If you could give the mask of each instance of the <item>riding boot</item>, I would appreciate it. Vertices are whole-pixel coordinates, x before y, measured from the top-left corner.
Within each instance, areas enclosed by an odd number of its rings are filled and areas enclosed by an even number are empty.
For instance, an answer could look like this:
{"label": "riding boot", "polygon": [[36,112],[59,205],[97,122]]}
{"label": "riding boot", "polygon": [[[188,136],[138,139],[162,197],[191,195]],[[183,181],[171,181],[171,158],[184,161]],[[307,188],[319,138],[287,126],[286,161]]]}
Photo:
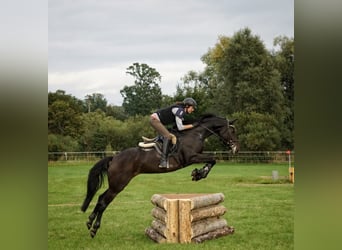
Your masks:
{"label": "riding boot", "polygon": [[168,162],[168,155],[170,140],[168,138],[164,138],[163,141],[163,148],[162,152],[161,159],[160,163],[159,168],[167,168],[169,167]]}

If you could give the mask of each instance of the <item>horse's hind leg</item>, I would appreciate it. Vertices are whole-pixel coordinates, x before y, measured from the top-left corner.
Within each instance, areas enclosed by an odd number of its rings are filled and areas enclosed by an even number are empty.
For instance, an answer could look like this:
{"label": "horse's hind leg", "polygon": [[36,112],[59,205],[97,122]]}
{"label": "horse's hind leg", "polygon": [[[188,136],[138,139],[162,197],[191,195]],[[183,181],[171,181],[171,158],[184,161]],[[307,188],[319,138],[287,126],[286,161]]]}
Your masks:
{"label": "horse's hind leg", "polygon": [[90,234],[92,238],[96,235],[98,229],[100,228],[102,215],[106,208],[112,201],[127,185],[134,176],[132,167],[134,165],[127,166],[123,169],[118,168],[117,165],[111,165],[112,170],[108,172],[108,179],[109,187],[104,193],[99,196],[97,203],[92,213],[89,217],[89,221],[87,223],[88,229],[90,229]]}
{"label": "horse's hind leg", "polygon": [[[87,226],[89,230],[90,228],[90,232],[91,238],[95,236],[98,229],[100,228],[102,215],[104,211],[106,208],[114,198],[116,194],[107,189],[104,193],[99,196],[98,201],[93,211],[89,217],[88,219]],[[93,223],[94,219],[95,221],[94,225]]]}
{"label": "horse's hind leg", "polygon": [[93,224],[93,220],[94,221],[98,214],[99,209],[100,205],[100,201],[103,197],[107,191],[107,190],[99,196],[98,201],[95,207],[92,212],[88,218],[88,220],[86,224],[89,231],[89,228],[90,230]]}

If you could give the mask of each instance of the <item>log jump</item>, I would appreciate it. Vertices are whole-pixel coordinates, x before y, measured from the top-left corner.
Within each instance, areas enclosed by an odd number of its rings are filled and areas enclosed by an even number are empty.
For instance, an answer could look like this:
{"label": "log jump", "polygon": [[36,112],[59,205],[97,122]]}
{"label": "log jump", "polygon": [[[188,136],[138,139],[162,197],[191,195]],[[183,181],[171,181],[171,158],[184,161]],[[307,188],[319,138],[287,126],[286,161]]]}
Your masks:
{"label": "log jump", "polygon": [[145,230],[145,233],[149,238],[158,243],[188,243],[192,242],[197,243],[227,235],[234,233],[234,228],[229,226],[224,218],[220,217],[225,214],[227,210],[224,206],[219,204],[224,201],[224,195],[221,193],[216,193],[214,194],[156,194],[152,196],[151,201],[155,207],[151,211],[153,219],[150,227]]}

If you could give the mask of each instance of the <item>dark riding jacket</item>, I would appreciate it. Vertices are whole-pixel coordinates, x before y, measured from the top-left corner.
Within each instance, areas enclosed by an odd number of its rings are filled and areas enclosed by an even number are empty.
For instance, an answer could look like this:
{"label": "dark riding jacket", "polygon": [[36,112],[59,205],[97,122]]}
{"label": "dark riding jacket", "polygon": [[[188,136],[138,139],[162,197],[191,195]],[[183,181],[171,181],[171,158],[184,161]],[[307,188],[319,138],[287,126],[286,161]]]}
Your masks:
{"label": "dark riding jacket", "polygon": [[[158,115],[160,120],[163,125],[167,125],[174,124],[175,122],[175,116],[179,117],[182,120],[184,120],[184,116],[185,112],[184,107],[181,105],[171,105],[171,106],[161,109],[157,110],[156,112]],[[178,109],[176,113],[174,115],[172,111],[173,108],[177,108]]]}

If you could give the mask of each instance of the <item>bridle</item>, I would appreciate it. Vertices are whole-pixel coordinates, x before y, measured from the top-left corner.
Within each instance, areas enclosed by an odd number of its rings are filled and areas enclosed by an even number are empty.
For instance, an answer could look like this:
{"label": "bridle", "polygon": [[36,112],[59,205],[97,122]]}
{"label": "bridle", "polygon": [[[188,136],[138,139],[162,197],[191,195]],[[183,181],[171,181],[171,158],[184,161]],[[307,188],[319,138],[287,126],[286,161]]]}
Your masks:
{"label": "bridle", "polygon": [[[234,152],[236,149],[236,147],[234,143],[238,141],[236,140],[230,139],[229,141],[225,141],[227,140],[220,135],[214,131],[205,126],[201,124],[198,125],[204,128],[208,131],[213,135],[217,137],[222,142],[224,146],[228,145],[230,149],[232,149]],[[232,138],[231,133],[229,131],[229,127],[233,125],[229,125],[229,121],[230,120],[226,119],[227,123],[227,126],[228,132],[231,138]],[[234,148],[235,146],[235,150]]]}

